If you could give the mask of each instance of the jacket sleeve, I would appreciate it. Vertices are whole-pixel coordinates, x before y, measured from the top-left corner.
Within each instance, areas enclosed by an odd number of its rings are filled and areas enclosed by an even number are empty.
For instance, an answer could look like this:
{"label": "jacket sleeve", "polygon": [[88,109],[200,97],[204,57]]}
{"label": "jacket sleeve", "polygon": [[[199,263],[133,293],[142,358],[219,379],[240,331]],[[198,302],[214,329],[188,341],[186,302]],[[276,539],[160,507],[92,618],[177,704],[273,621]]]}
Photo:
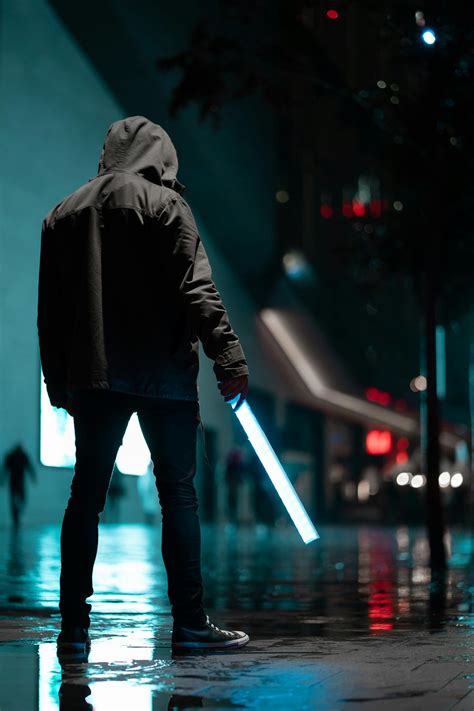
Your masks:
{"label": "jacket sleeve", "polygon": [[213,370],[218,380],[249,374],[244,353],[237,336],[232,329],[226,310],[219,293],[213,281],[210,264],[189,205],[180,195],[176,194],[166,204],[159,216],[160,223],[164,229],[164,243],[166,254],[170,261],[170,272],[184,301],[185,307],[190,315],[193,328],[202,344],[205,354],[214,361]]}
{"label": "jacket sleeve", "polygon": [[47,227],[44,219],[42,225],[38,293],[37,326],[42,370],[50,401],[53,406],[60,407],[65,403],[67,396],[67,366],[64,345],[63,333],[64,329],[63,314],[63,306],[60,284],[60,276],[57,268],[55,252],[53,242],[54,235],[52,227]]}

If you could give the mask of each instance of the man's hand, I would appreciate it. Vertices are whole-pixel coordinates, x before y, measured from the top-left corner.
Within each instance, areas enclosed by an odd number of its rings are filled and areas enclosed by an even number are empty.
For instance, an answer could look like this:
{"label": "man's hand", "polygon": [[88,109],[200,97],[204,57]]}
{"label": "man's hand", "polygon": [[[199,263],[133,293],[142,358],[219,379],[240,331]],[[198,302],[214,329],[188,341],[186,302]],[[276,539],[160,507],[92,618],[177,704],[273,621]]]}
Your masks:
{"label": "man's hand", "polygon": [[228,402],[240,395],[240,397],[234,409],[237,410],[242,404],[247,397],[249,385],[247,375],[243,375],[225,380],[218,383],[218,387],[226,402]]}

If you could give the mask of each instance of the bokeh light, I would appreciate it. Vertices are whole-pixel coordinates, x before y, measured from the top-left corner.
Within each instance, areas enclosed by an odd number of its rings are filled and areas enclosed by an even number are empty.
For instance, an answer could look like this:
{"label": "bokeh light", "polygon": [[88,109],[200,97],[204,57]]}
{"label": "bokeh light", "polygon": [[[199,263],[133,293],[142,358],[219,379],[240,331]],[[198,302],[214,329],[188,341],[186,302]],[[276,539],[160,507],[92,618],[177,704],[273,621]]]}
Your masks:
{"label": "bokeh light", "polygon": [[462,474],[458,472],[458,473],[453,474],[451,478],[451,487],[456,488],[460,487],[461,486],[463,482],[463,478]]}
{"label": "bokeh light", "polygon": [[276,192],[275,197],[278,202],[283,203],[287,203],[289,200],[289,195],[287,191],[282,189]]}
{"label": "bokeh light", "polygon": [[439,476],[439,484],[441,488],[445,488],[449,486],[450,480],[451,479],[450,474],[448,471],[443,471]]}
{"label": "bokeh light", "polygon": [[435,33],[431,30],[425,30],[422,35],[422,38],[424,42],[428,45],[433,45],[436,41],[436,37]]}

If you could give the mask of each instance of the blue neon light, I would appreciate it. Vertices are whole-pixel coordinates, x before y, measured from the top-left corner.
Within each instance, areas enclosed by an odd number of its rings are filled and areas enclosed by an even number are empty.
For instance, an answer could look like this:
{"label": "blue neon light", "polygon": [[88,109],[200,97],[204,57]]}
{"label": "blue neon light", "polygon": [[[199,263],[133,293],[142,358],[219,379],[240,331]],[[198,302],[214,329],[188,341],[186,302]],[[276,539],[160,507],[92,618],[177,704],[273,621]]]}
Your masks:
{"label": "blue neon light", "polygon": [[431,30],[428,29],[423,32],[422,37],[423,41],[427,44],[429,45],[433,45],[436,41],[436,37],[435,33]]}
{"label": "blue neon light", "polygon": [[236,396],[230,403],[251,444],[272,482],[303,540],[305,544],[320,538],[293,486],[290,481],[251,409],[246,400],[235,412],[235,406],[240,398]]}

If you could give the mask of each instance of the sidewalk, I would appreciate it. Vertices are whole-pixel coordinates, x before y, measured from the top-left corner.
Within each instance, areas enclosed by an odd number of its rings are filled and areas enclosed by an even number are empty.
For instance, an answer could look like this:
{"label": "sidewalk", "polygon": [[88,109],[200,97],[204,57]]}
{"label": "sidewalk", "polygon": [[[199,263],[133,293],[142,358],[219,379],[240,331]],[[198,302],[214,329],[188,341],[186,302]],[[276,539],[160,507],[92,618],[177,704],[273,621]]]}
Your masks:
{"label": "sidewalk", "polygon": [[217,624],[247,631],[252,641],[238,652],[203,652],[173,656],[170,649],[171,626],[159,530],[147,526],[103,524],[94,580],[92,646],[88,659],[76,660],[61,667],[56,656],[55,640],[59,627],[57,596],[59,565],[59,527],[27,528],[17,541],[4,529],[0,534],[0,711],[74,709],[150,711],[193,708],[289,710],[340,709],[473,711],[474,703],[472,580],[467,579],[472,565],[469,539],[460,532],[452,534],[450,567],[444,581],[430,582],[424,533],[405,529],[321,527],[321,540],[305,547],[292,529],[236,528],[229,526],[202,526],[202,553],[207,612]]}

